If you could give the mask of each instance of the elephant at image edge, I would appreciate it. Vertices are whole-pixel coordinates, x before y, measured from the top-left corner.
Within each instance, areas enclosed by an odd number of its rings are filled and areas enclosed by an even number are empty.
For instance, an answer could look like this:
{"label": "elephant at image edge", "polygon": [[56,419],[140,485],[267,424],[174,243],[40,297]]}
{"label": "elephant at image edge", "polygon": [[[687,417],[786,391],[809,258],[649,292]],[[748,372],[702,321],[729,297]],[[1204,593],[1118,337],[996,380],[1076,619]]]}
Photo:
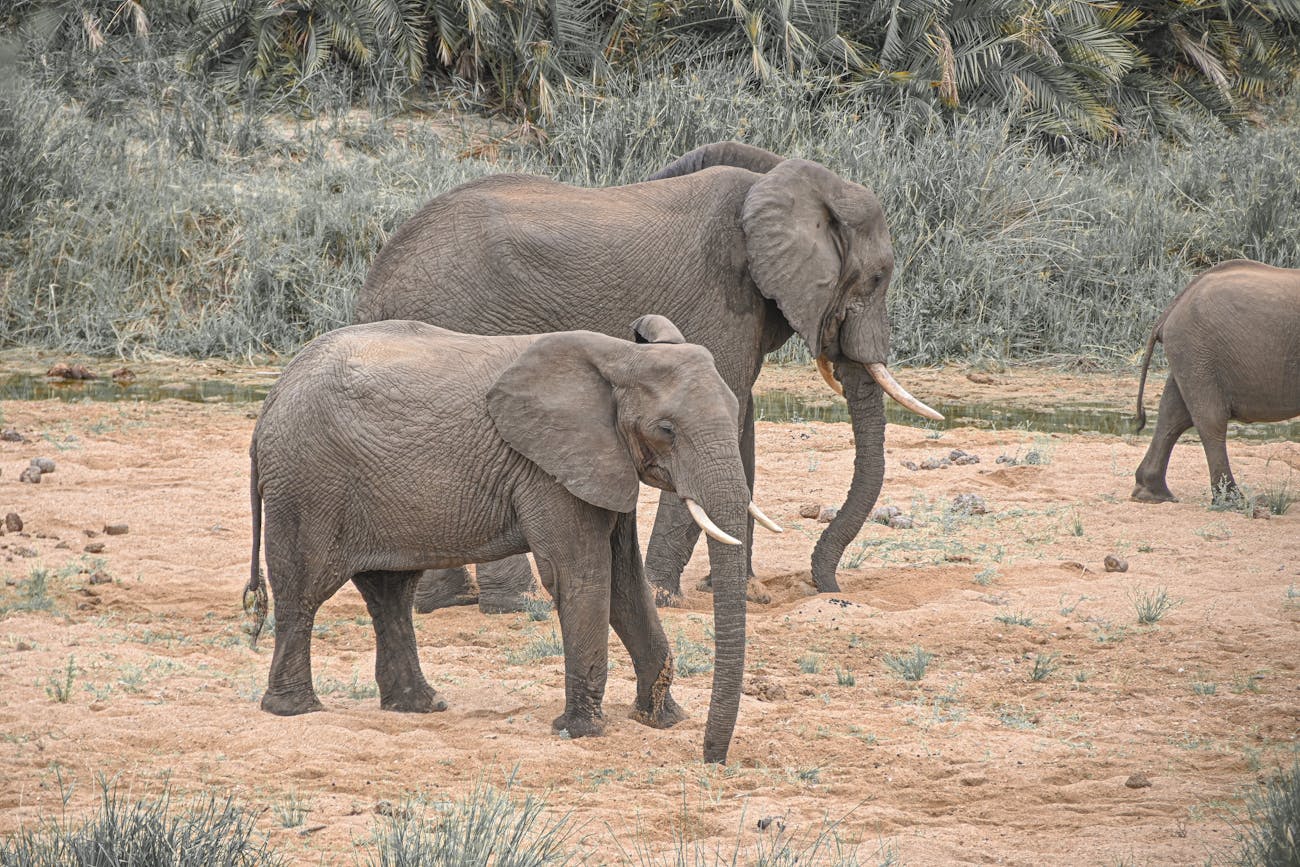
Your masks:
{"label": "elephant at image edge", "polygon": [[[356,320],[415,319],[470,333],[507,334],[578,328],[619,336],[629,319],[646,312],[662,314],[678,325],[687,340],[706,347],[741,406],[741,446],[747,477],[753,485],[754,415],[751,392],[764,358],[797,332],[806,342],[828,382],[847,399],[856,443],[853,478],[844,504],[817,543],[812,559],[813,580],[820,591],[837,591],[836,569],[844,550],[860,530],[878,495],[884,470],[882,387],[908,408],[932,418],[942,417],[907,394],[888,373],[889,330],[885,299],[894,264],[891,241],[881,206],[871,191],[807,160],[789,159],[737,142],[720,142],[691,151],[641,184],[601,189],[577,188],[533,175],[497,175],[470,182],[433,199],[400,227],[376,257],[358,300]],[[662,495],[644,565],[661,605],[680,596],[680,576],[700,532],[675,497]],[[494,569],[527,575],[527,562],[479,566],[485,599]],[[449,601],[458,589],[430,594]]]}
{"label": "elephant at image edge", "polygon": [[750,499],[738,444],[738,405],[703,348],[682,343],[680,333],[663,317],[647,316],[634,324],[646,346],[589,332],[504,337],[466,336],[418,322],[401,321],[344,327],[314,340],[287,366],[263,405],[250,448],[254,554],[245,599],[264,618],[266,597],[258,562],[264,509],[266,561],[275,604],[275,647],[262,709],[285,716],[319,709],[309,660],[313,621],[318,607],[350,579],[363,596],[376,632],[376,675],[383,709],[426,713],[447,707],[421,673],[412,618],[412,597],[421,571],[533,551],[559,616],[565,655],[565,710],[553,725],[573,737],[602,733],[609,626],[613,627],[632,657],[637,683],[633,719],[665,728],[685,717],[669,693],[674,660],[641,568],[635,513],[640,481],[682,498],[710,536],[709,553],[715,580],[715,672],[703,753],[708,761],[724,761],[738,710],[745,642],[745,562],[741,540]]}
{"label": "elephant at image edge", "polygon": [[1150,446],[1138,468],[1132,499],[1151,503],[1175,500],[1165,481],[1171,452],[1181,434],[1195,425],[1207,459],[1213,495],[1239,496],[1226,453],[1227,421],[1258,422],[1283,421],[1300,415],[1300,270],[1279,268],[1248,260],[1230,260],[1203,272],[1179,292],[1156,321],[1145,349],[1137,400],[1137,431],[1146,425],[1143,397],[1147,372],[1156,341],[1163,341],[1169,369]]}

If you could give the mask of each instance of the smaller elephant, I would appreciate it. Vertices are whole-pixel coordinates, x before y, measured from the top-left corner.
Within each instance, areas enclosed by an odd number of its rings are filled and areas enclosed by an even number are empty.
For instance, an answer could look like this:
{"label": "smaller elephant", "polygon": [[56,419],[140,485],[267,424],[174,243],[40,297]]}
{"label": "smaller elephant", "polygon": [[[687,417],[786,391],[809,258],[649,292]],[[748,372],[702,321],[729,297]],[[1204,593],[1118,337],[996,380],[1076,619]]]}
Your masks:
{"label": "smaller elephant", "polygon": [[421,570],[450,568],[532,551],[559,618],[565,657],[565,709],[552,725],[572,737],[602,734],[609,627],[613,627],[632,657],[638,687],[631,717],[653,727],[670,727],[685,716],[670,694],[674,662],[643,569],[635,531],[639,481],[678,495],[707,534],[715,583],[715,673],[704,747],[706,761],[724,762],[737,715],[744,659],[746,559],[743,543],[749,515],[765,520],[752,504],[739,441],[739,406],[706,349],[691,343],[664,317],[646,315],[632,325],[642,344],[584,331],[495,337],[465,335],[415,321],[384,321],[338,329],[314,340],[288,365],[266,399],[251,441],[252,567],[245,597],[261,617],[267,595],[258,562],[264,519],[265,554],[276,615],[275,645],[262,709],[283,716],[318,710],[309,657],[313,622],[320,605],[351,579],[372,616],[377,641],[376,674],[382,708],[410,712],[442,711],[447,705],[423,677],[416,647],[411,605]]}
{"label": "smaller elephant", "polygon": [[1165,481],[1171,452],[1181,434],[1195,425],[1201,439],[1209,467],[1213,495],[1239,496],[1226,451],[1226,433],[1229,420],[1248,422],[1277,422],[1300,416],[1300,270],[1280,268],[1248,260],[1230,260],[1205,271],[1183,288],[1158,318],[1146,345],[1137,399],[1137,431],[1147,422],[1142,400],[1146,377],[1155,342],[1164,342],[1169,371],[1151,444],[1136,471],[1132,499],[1147,502],[1175,501]]}

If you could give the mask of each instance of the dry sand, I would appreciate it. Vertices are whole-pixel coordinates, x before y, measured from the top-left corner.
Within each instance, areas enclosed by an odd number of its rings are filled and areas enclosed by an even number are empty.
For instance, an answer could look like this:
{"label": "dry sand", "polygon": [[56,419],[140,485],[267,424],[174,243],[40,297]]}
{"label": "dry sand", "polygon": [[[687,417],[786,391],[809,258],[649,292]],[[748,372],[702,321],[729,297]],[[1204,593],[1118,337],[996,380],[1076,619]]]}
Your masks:
{"label": "dry sand", "polygon": [[[569,742],[548,731],[563,699],[562,658],[514,662],[557,624],[460,608],[416,617],[423,665],[451,709],[431,716],[382,713],[373,694],[373,634],[360,596],[348,586],[321,609],[312,653],[325,712],[284,720],[258,710],[271,647],[247,648],[240,605],[250,543],[246,452],[256,406],[170,402],[147,404],[0,402],[1,426],[18,428],[31,442],[0,442],[0,512],[19,512],[26,530],[0,538],[0,606],[14,606],[34,569],[48,570],[54,610],[0,613],[0,834],[61,811],[59,779],[75,782],[68,808],[74,816],[95,806],[99,774],[133,795],[225,789],[262,813],[258,827],[297,862],[351,863],[375,826],[379,801],[462,797],[480,781],[544,796],[553,811],[571,810],[594,863],[618,863],[622,851],[671,852],[676,837],[728,852],[773,837],[757,820],[781,816],[788,834],[807,838],[832,819],[841,838],[861,844],[861,862],[1045,864],[1196,864],[1232,844],[1232,810],[1296,752],[1300,712],[1300,505],[1271,520],[1208,510],[1206,466],[1198,445],[1186,441],[1175,450],[1169,483],[1182,502],[1151,507],[1127,499],[1146,438],[951,430],[936,438],[922,429],[890,425],[883,503],[897,506],[919,524],[911,531],[865,526],[835,595],[815,595],[808,584],[808,558],[820,526],[798,515],[802,503],[838,504],[851,474],[852,442],[848,424],[759,424],[758,501],[788,532],[758,535],[754,563],[774,602],[750,606],[746,696],[726,769],[699,763],[710,675],[679,677],[673,691],[692,717],[671,731],[650,730],[627,719],[635,687],[629,658],[612,636],[606,736]],[[951,368],[905,373],[918,396],[1132,403],[1132,376],[1007,370],[979,386]],[[1253,489],[1300,485],[1300,444],[1232,442],[1228,447],[1239,482]],[[711,597],[694,587],[708,568],[702,544],[684,576],[688,607],[661,612],[669,636],[707,647]],[[904,682],[882,660],[918,644],[935,656],[921,681]],[[1154,625],[1139,625],[1134,604],[1162,587],[1177,604]],[[979,455],[979,464],[916,472],[902,466],[957,449]],[[767,386],[820,390],[811,368],[768,371]],[[34,456],[53,457],[58,469],[35,486],[17,479]],[[963,492],[984,498],[987,515],[955,514],[948,505]],[[279,816],[294,801],[308,808],[303,827],[285,829]],[[655,510],[647,488],[640,513],[643,542]],[[1128,560],[1126,574],[1102,571],[1108,553]],[[995,463],[1033,450],[1040,465]],[[70,662],[75,672],[67,702],[57,701]],[[102,535],[105,523],[128,523],[127,535]],[[1051,672],[1031,681],[1036,659]]]}

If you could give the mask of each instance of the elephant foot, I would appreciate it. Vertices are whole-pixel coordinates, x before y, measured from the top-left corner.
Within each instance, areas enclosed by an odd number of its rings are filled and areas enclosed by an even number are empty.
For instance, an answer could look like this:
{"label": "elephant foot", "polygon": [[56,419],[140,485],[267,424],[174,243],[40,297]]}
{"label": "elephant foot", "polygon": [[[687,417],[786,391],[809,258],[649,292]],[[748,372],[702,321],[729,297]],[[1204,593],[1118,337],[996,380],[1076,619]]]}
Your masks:
{"label": "elephant foot", "polygon": [[581,716],[575,713],[566,713],[556,717],[552,724],[553,731],[557,733],[565,732],[569,738],[575,738],[602,736],[605,730],[605,726],[603,713],[598,712],[593,716]]}
{"label": "elephant foot", "polygon": [[262,697],[260,705],[262,710],[278,716],[293,716],[323,710],[323,706],[315,694],[311,690],[277,691],[268,690]]}
{"label": "elephant foot", "polygon": [[682,607],[684,604],[684,598],[680,592],[675,592],[666,588],[657,586],[653,587],[654,595],[654,599],[656,607]]}
{"label": "elephant foot", "polygon": [[1136,485],[1131,494],[1131,499],[1135,501],[1148,503],[1179,502],[1166,487],[1164,490],[1153,490],[1141,485]]}
{"label": "elephant foot", "polygon": [[629,715],[632,720],[652,728],[661,729],[667,729],[688,718],[688,714],[680,707],[670,695],[666,695],[657,708],[646,709],[641,707],[635,707]]}
{"label": "elephant foot", "polygon": [[[746,589],[746,600],[753,603],[766,605],[771,603],[771,596],[767,589],[756,577],[751,575],[747,580]],[[701,592],[712,593],[713,587],[710,573],[695,588]]]}
{"label": "elephant foot", "polygon": [[423,684],[416,687],[402,689],[387,693],[381,694],[381,709],[391,711],[407,713],[428,713],[445,711],[448,705],[430,685]]}
{"label": "elephant foot", "polygon": [[527,611],[528,607],[529,597],[521,594],[508,594],[504,595],[481,595],[478,599],[479,610],[486,614],[503,614]]}
{"label": "elephant foot", "polygon": [[450,569],[427,570],[420,575],[414,598],[414,610],[418,613],[425,614],[441,608],[476,604],[480,601],[472,578],[463,566]]}

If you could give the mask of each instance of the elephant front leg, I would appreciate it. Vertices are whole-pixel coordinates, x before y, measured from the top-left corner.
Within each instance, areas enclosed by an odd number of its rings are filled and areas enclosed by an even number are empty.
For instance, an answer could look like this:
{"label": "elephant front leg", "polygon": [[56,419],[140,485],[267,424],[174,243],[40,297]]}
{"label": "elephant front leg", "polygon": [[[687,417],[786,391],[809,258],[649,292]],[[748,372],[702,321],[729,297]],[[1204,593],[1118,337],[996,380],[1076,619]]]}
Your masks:
{"label": "elephant front leg", "polygon": [[653,728],[668,728],[688,717],[669,693],[674,672],[674,658],[654,604],[653,592],[643,574],[637,538],[635,512],[619,516],[612,538],[612,580],[610,610],[610,623],[631,656],[637,680],[637,695],[631,718]]}
{"label": "elephant front leg", "polygon": [[573,738],[603,735],[605,720],[602,707],[608,671],[608,638],[610,618],[610,571],[608,537],[606,532],[603,558],[575,556],[575,550],[549,552],[533,548],[545,584],[554,588],[555,604],[560,624],[565,660],[565,711],[552,722],[553,730]]}
{"label": "elephant front leg", "polygon": [[1146,502],[1167,502],[1176,500],[1167,485],[1167,471],[1172,450],[1181,435],[1193,425],[1191,415],[1172,373],[1167,379],[1159,406],[1157,422],[1149,447],[1135,473],[1135,486],[1131,495],[1132,500]]}
{"label": "elephant front leg", "polygon": [[356,575],[352,579],[363,597],[371,617],[376,636],[376,673],[382,709],[406,712],[430,712],[446,710],[447,704],[425,680],[419,662],[412,616],[412,604],[420,572],[367,572]]}

